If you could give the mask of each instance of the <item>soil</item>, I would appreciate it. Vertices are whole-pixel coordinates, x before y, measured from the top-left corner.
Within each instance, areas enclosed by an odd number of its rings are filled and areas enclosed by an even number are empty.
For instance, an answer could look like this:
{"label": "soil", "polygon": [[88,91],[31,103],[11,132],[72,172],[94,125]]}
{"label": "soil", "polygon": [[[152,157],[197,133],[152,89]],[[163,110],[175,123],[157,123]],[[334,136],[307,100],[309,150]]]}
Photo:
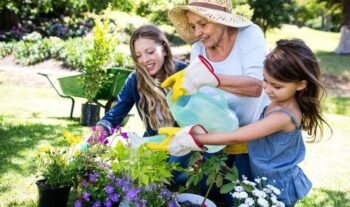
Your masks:
{"label": "soil", "polygon": [[[11,55],[4,58],[0,59],[0,74],[2,77],[0,83],[9,83],[17,85],[36,87],[51,87],[49,81],[44,77],[37,74],[40,73],[44,73],[50,76],[59,77],[67,76],[76,74],[80,73],[77,71],[71,70],[65,67],[62,62],[52,59],[45,61],[41,63],[30,66],[26,66],[20,65],[15,63],[15,59],[13,55]],[[350,76],[337,76],[329,74],[324,74],[322,80],[323,83],[327,89],[328,95],[332,95],[344,97],[350,97]]]}

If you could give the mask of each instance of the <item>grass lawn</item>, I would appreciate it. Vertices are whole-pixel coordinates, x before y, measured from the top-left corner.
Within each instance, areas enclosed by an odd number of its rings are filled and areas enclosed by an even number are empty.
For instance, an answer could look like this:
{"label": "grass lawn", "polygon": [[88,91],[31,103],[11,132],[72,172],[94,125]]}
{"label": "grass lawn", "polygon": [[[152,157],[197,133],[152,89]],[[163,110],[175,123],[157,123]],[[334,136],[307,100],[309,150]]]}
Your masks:
{"label": "grass lawn", "polygon": [[[61,145],[57,138],[62,136],[64,130],[79,132],[86,137],[90,132],[89,127],[83,127],[75,120],[69,120],[70,101],[60,98],[50,86],[32,87],[9,81],[6,73],[0,71],[0,195],[0,207],[17,206],[27,206],[32,207],[36,206],[37,192],[35,184],[36,178],[34,162],[36,153],[35,149],[41,142],[48,142],[53,145]],[[331,125],[334,133],[332,137],[327,140],[328,130],[323,141],[319,143],[307,144],[307,154],[302,167],[313,183],[312,191],[305,199],[298,203],[297,207],[318,207],[322,206],[337,207],[350,206],[350,150],[350,119],[349,98],[329,95],[324,103],[326,112],[325,116]],[[350,66],[350,57],[339,56],[329,53],[338,45],[339,34],[320,32],[304,28],[299,30],[292,26],[286,25],[279,31],[270,31],[267,37],[269,42],[285,37],[292,37],[297,36],[303,39],[313,48],[321,62],[326,71],[337,76],[349,76]],[[133,109],[134,116],[123,129],[134,131],[140,134],[143,132],[143,126]],[[84,99],[77,99],[74,117],[78,118],[80,114],[80,106]],[[44,78],[33,74],[30,78]]]}

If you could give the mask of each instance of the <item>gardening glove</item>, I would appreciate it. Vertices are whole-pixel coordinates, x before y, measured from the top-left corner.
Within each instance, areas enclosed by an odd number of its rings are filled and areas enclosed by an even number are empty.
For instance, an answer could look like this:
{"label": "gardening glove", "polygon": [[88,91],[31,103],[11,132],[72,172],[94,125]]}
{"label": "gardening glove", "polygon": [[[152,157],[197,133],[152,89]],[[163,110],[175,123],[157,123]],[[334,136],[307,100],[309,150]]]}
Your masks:
{"label": "gardening glove", "polygon": [[169,146],[169,151],[171,155],[178,156],[182,156],[187,154],[191,152],[192,151],[206,151],[207,149],[204,145],[200,146],[196,141],[193,136],[195,135],[202,134],[207,134],[206,130],[203,126],[199,125],[194,125],[186,127],[185,127],[180,130],[182,131],[177,132],[171,142]]}
{"label": "gardening glove", "polygon": [[168,146],[171,141],[176,133],[181,130],[181,128],[175,127],[166,127],[158,129],[158,133],[160,135],[165,135],[167,136],[162,142],[158,143],[147,143],[146,146],[151,149],[157,151],[168,151]]}
{"label": "gardening glove", "polygon": [[220,83],[218,78],[215,74],[213,68],[209,62],[202,56],[200,55],[183,70],[174,74],[165,80],[160,86],[164,88],[168,87],[172,87],[173,91],[172,97],[172,101],[175,102],[179,97],[195,93],[199,90],[199,88],[205,85],[217,87]]}

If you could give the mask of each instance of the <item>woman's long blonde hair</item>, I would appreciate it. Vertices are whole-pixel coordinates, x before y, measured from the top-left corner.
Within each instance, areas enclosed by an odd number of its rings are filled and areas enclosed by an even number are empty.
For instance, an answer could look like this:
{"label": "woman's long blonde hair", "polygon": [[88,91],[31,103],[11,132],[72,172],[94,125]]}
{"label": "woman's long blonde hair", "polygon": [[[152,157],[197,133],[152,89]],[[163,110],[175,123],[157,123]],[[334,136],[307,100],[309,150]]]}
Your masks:
{"label": "woman's long blonde hair", "polygon": [[[166,101],[166,93],[164,89],[160,87],[161,82],[162,82],[168,77],[175,73],[173,59],[169,43],[164,33],[157,28],[156,26],[152,25],[146,25],[140,27],[134,31],[131,37],[130,42],[130,47],[131,55],[134,61],[134,64],[136,69],[137,87],[140,96],[140,100],[138,104],[141,114],[141,119],[147,127],[147,122],[154,131],[161,127],[173,126],[174,120],[171,113]],[[158,44],[162,46],[165,52],[164,63],[161,69],[165,75],[160,79],[156,79],[150,76],[147,72],[138,62],[135,51],[135,41],[141,38],[145,38],[148,39],[153,40]],[[143,109],[147,109],[148,113],[147,115]]]}

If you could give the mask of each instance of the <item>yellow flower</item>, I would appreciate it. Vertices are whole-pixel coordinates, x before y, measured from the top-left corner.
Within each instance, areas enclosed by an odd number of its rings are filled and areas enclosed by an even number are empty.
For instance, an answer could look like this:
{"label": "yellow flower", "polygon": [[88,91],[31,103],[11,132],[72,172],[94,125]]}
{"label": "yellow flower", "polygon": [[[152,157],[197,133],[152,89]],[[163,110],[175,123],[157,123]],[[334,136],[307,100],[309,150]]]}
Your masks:
{"label": "yellow flower", "polygon": [[64,131],[64,136],[70,144],[78,144],[82,139],[82,137],[80,136],[76,136],[76,137],[72,135],[69,131]]}
{"label": "yellow flower", "polygon": [[63,154],[60,158],[63,163],[67,166],[69,162],[68,161],[68,160]]}
{"label": "yellow flower", "polygon": [[38,148],[40,152],[42,152],[46,153],[52,150],[53,148],[51,145],[47,144],[43,144],[38,147]]}

